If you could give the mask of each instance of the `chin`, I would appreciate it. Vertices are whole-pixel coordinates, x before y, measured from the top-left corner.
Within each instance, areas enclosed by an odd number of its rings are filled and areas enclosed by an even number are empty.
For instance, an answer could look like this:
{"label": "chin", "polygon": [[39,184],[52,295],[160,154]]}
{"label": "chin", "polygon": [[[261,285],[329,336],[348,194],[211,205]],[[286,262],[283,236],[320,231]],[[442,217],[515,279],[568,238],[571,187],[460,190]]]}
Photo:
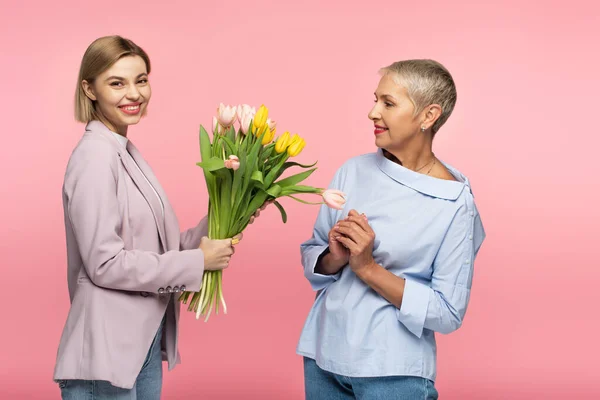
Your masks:
{"label": "chin", "polygon": [[382,149],[386,147],[386,145],[389,145],[389,140],[387,140],[384,138],[380,136],[376,136],[375,139],[375,143],[376,147],[381,148],[383,148]]}

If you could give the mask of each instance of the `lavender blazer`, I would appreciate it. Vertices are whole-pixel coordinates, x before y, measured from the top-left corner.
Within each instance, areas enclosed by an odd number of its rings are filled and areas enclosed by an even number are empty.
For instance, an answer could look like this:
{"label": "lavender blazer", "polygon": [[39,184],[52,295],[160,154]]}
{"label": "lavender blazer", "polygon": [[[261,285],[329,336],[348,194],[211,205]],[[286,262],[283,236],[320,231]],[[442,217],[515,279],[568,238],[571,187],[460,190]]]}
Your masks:
{"label": "lavender blazer", "polygon": [[[68,284],[71,305],[59,346],[53,379],[105,380],[118,387],[132,389],[160,323],[166,314],[166,320],[162,340],[163,359],[168,361],[169,370],[180,362],[177,339],[178,335],[179,303],[176,298],[180,290],[199,291],[203,271],[204,255],[198,247],[202,236],[207,234],[206,218],[193,228],[181,234],[176,216],[154,174],[134,145],[129,141],[126,150],[105,125],[98,121],[92,121],[87,124],[85,133],[71,155],[64,179],[63,194],[68,266]],[[159,195],[164,205],[164,215],[158,198],[136,166],[133,159]]]}

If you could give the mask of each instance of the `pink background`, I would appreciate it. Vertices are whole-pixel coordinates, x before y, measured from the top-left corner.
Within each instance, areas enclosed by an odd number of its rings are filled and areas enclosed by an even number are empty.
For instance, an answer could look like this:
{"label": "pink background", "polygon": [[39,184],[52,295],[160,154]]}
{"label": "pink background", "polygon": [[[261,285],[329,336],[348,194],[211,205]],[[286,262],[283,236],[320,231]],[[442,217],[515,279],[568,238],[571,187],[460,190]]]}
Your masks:
{"label": "pink background", "polygon": [[[454,76],[459,92],[456,110],[433,144],[436,155],[465,172],[471,179],[488,236],[477,261],[471,302],[463,328],[449,336],[439,335],[438,389],[443,399],[562,399],[600,396],[596,361],[599,355],[597,335],[600,267],[597,256],[600,193],[597,162],[598,130],[598,67],[599,11],[595,1],[495,1],[359,2],[297,1],[286,3],[260,1],[168,1],[168,7],[142,2],[2,1],[0,16],[1,201],[2,307],[0,394],[2,398],[59,398],[52,376],[57,346],[68,308],[61,187],[66,162],[84,127],[72,118],[73,94],[82,53],[94,38],[118,33],[137,42],[151,54],[153,95],[148,117],[129,132],[156,172],[178,214],[182,227],[189,227],[205,214],[207,198],[198,159],[198,124],[209,125],[218,102],[268,104],[281,132],[289,130],[303,135],[309,144],[299,158],[307,163],[318,159],[320,168],[309,183],[326,186],[338,166],[349,157],[374,150],[371,122],[367,118],[378,79],[377,69],[399,59],[432,58],[443,62]],[[298,245],[309,237],[318,208],[284,200],[290,219],[284,227],[275,208],[269,209],[247,232],[225,277],[225,292],[230,314],[211,318],[208,324],[183,314],[181,345],[183,364],[164,376],[164,399],[193,395],[206,399],[303,399],[302,359],[295,354],[295,345],[314,296],[302,274]]]}

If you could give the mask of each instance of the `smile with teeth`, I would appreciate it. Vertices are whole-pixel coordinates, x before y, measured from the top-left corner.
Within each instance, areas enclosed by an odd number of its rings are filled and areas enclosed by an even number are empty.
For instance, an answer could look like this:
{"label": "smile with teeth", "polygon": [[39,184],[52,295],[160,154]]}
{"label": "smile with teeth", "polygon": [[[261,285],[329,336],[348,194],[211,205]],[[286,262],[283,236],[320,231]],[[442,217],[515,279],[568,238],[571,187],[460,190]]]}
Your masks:
{"label": "smile with teeth", "polygon": [[140,107],[141,105],[139,102],[138,104],[134,104],[119,106],[120,109],[124,112],[128,114],[136,114],[140,111]]}

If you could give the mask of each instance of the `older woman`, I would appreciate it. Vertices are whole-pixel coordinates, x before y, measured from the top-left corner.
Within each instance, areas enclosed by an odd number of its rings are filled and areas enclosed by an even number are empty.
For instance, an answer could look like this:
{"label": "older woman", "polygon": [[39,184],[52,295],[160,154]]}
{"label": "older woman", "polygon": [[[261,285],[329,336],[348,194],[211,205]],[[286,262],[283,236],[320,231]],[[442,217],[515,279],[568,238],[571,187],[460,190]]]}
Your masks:
{"label": "older woman", "polygon": [[436,157],[431,148],[434,136],[452,113],[456,100],[456,89],[450,73],[439,63],[431,60],[406,60],[385,67],[375,94],[375,104],[368,117],[373,121],[377,152],[349,159],[337,172],[330,186],[346,192],[348,200],[342,211],[322,207],[315,224],[313,237],[301,245],[302,261],[306,278],[318,294],[304,327],[297,350],[304,358],[306,399],[436,399],[438,395],[434,385],[436,374],[436,355],[435,332],[447,334],[461,327],[469,299],[474,261],[485,235],[468,179],[459,171]]}

